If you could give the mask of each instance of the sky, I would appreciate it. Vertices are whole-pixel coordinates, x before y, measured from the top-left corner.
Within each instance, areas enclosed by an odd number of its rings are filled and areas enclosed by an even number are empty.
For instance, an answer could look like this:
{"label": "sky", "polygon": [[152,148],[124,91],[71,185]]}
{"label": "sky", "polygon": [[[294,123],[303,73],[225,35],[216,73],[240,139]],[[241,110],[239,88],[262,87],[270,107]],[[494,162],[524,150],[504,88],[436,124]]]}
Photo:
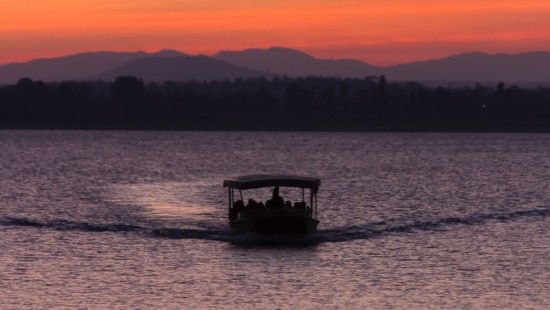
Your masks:
{"label": "sky", "polygon": [[375,65],[391,65],[417,60],[440,58],[464,52],[513,53],[544,50],[550,51],[550,0],[544,0],[352,0],[115,0],[0,0],[0,63],[28,61],[35,58],[54,57],[80,52],[105,50],[116,51],[133,51],[142,50],[152,52],[164,49],[175,49],[185,53],[211,55],[221,50],[238,50],[278,46],[298,49],[319,58],[348,58],[359,59]]}

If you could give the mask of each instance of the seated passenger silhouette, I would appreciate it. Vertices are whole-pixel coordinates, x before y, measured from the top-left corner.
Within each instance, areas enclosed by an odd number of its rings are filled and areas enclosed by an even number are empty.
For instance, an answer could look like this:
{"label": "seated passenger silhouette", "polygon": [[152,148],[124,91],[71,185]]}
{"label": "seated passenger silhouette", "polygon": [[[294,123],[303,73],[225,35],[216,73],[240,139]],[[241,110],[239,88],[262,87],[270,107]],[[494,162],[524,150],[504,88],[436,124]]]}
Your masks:
{"label": "seated passenger silhouette", "polygon": [[249,199],[247,207],[248,206],[250,208],[256,208],[258,207],[258,203],[253,199]]}
{"label": "seated passenger silhouette", "polygon": [[275,186],[275,187],[273,190],[273,194],[272,198],[267,201],[266,202],[266,207],[277,208],[282,208],[284,205],[284,199],[280,196],[279,195],[279,186]]}
{"label": "seated passenger silhouette", "polygon": [[232,220],[236,219],[238,215],[244,208],[244,204],[242,200],[239,200],[234,202],[233,207],[230,212],[230,219]]}
{"label": "seated passenger silhouette", "polygon": [[234,202],[233,208],[237,213],[244,209],[244,204],[242,200],[237,200],[239,201]]}

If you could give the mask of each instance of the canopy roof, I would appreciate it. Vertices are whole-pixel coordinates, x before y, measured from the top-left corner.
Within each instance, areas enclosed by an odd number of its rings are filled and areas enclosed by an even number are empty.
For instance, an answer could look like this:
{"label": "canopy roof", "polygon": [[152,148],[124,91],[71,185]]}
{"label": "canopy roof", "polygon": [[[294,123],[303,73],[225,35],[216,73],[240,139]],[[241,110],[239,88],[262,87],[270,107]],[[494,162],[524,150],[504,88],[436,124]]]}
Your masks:
{"label": "canopy roof", "polygon": [[280,186],[286,187],[309,188],[317,192],[321,182],[318,178],[298,176],[273,174],[263,174],[259,175],[248,175],[227,179],[223,181],[223,186],[226,187],[245,190],[265,187]]}

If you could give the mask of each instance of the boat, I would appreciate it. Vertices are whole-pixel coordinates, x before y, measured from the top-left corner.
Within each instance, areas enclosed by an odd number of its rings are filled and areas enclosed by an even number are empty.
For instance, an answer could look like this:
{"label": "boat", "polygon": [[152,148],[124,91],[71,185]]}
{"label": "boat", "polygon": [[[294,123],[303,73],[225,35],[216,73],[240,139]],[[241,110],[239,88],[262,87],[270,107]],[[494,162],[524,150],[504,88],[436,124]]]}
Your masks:
{"label": "boat", "polygon": [[[320,179],[311,177],[271,174],[260,174],[256,175],[248,175],[225,179],[222,185],[228,189],[228,218],[231,231],[236,234],[243,234],[251,232],[262,234],[311,234],[316,232],[319,222],[317,218],[317,193],[321,183]],[[243,191],[261,188],[272,188],[272,196],[265,202],[257,202],[253,199],[244,200]],[[301,189],[301,200],[293,201],[286,201],[279,195],[280,188],[294,188]],[[310,193],[306,201],[306,189]],[[238,190],[238,196],[235,195]]]}

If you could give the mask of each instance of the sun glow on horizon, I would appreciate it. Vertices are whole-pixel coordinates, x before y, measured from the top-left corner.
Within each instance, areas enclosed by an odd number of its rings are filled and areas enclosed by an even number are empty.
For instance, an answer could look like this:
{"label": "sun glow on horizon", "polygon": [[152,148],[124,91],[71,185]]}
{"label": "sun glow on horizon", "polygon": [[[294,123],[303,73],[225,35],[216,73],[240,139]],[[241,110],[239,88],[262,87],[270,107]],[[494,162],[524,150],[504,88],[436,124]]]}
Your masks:
{"label": "sun glow on horizon", "polygon": [[93,0],[78,2],[63,0],[45,1],[29,0],[20,3],[3,1],[0,13],[0,63],[29,60],[33,58],[64,55],[77,52],[100,50],[127,51],[143,50],[151,51],[169,48],[192,54],[212,54],[221,50],[239,50],[254,47],[282,46],[299,49],[321,58],[357,58],[379,66],[426,58],[441,57],[472,50],[491,52],[519,52],[531,50],[550,50],[550,1],[533,0],[521,2],[507,0],[482,2],[469,0],[443,2],[432,0],[418,1],[394,0],[389,2],[349,0],[334,1],[330,0],[314,1],[299,0],[263,1],[239,0],[229,3],[225,1],[156,0],[113,1]]}

